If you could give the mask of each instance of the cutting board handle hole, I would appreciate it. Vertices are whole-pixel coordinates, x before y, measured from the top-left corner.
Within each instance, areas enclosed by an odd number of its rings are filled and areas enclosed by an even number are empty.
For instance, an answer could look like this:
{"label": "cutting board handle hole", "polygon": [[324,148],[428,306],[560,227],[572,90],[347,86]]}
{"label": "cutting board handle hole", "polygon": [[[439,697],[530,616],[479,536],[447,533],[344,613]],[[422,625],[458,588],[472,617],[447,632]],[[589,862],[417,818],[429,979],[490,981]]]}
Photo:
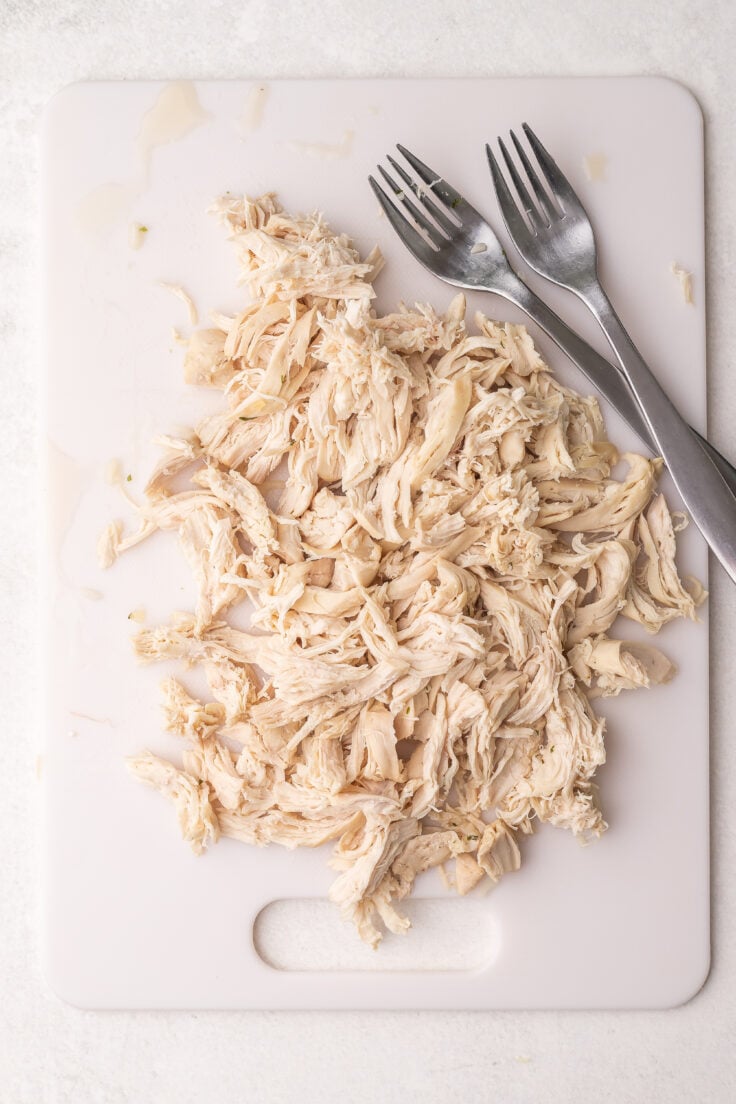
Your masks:
{"label": "cutting board handle hole", "polygon": [[274,900],[260,910],[254,921],[252,934],[255,950],[265,964],[278,971],[369,972],[422,971],[463,972],[483,970],[494,963],[500,948],[500,926],[490,899],[438,897],[414,899],[400,903],[400,911],[411,919],[412,927],[405,935],[386,934],[377,952],[361,941],[352,925],[342,919],[336,906],[324,898],[289,898]]}

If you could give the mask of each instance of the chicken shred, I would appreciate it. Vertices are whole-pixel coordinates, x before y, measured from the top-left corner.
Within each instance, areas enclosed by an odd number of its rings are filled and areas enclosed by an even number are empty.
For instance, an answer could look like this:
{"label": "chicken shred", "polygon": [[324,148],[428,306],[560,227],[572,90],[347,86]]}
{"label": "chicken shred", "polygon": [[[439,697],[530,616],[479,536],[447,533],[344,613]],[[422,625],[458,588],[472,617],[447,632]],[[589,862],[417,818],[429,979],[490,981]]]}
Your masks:
{"label": "chicken shred", "polygon": [[[172,658],[203,667],[213,700],[197,701],[177,679],[164,683],[165,727],[185,740],[181,768],[149,753],[129,762],[134,775],[172,799],[184,837],[198,853],[222,834],[253,844],[277,843],[290,848],[334,843],[332,899],[370,945],[410,925],[396,908],[421,872],[454,860],[458,893],[520,868],[522,839],[540,820],[590,838],[606,829],[592,777],[604,758],[604,722],[593,713],[590,698],[668,681],[675,669],[657,649],[608,636],[619,614],[656,633],[672,617],[693,618],[705,591],[681,583],[675,563],[675,530],[663,495],[654,493],[662,462],[628,454],[623,480],[611,475],[619,453],[606,437],[598,403],[558,384],[522,326],[476,317],[472,334],[466,326],[464,297],[456,296],[443,317],[424,304],[380,317],[370,307],[382,260],[377,250],[363,261],[346,235],[333,233],[319,215],[292,217],[268,193],[255,200],[225,196],[214,207],[231,238],[252,302],[234,317],[215,315],[212,327],[194,332],[184,357],[185,380],[224,392],[224,407],[186,436],[160,438],[166,452],[145,488],[136,531],[126,537],[119,521],[107,527],[98,547],[103,566],[158,529],[175,529],[198,588],[195,609],[136,635],[135,650],[143,662]],[[253,605],[251,632],[234,629],[224,616],[241,601]]]}

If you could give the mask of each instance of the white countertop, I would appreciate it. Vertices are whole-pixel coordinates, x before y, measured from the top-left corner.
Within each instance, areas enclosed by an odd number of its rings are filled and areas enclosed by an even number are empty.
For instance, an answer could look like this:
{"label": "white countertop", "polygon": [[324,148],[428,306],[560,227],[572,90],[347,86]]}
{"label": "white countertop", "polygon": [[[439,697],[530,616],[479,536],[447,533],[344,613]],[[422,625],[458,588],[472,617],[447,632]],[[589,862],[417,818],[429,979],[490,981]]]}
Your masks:
{"label": "white countertop", "polygon": [[686,1006],[666,1013],[91,1013],[68,1008],[47,992],[37,966],[37,820],[39,805],[35,760],[40,743],[35,622],[34,491],[38,394],[36,189],[39,117],[46,99],[72,80],[110,78],[341,76],[437,76],[660,73],[680,79],[698,95],[706,117],[708,232],[710,437],[733,455],[736,394],[731,353],[736,346],[736,79],[732,63],[736,13],[728,0],[697,5],[681,0],[601,0],[561,5],[531,0],[427,0],[421,5],[323,0],[158,3],[156,12],[140,0],[10,0],[0,28],[0,149],[0,336],[3,382],[4,540],[0,559],[3,638],[5,771],[0,817],[4,856],[0,911],[3,1002],[0,1014],[0,1098],[8,1104],[124,1104],[257,1101],[261,1104],[362,1101],[572,1104],[584,1101],[725,1102],[736,1097],[736,1059],[731,1048],[736,1019],[736,896],[728,874],[736,861],[736,831],[730,808],[736,794],[736,756],[731,719],[736,709],[736,591],[712,569],[713,971],[703,990]]}

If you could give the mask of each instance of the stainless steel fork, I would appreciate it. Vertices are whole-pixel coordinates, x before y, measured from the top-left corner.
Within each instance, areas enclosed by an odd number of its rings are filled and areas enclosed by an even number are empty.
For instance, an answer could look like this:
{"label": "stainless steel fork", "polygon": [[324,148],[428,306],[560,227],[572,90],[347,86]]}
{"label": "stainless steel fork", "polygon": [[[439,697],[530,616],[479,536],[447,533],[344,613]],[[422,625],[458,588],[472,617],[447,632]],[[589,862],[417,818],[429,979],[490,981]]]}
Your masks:
{"label": "stainless steel fork", "polygon": [[[654,453],[659,453],[659,447],[637,402],[620,372],[566,325],[513,271],[493,230],[480,213],[446,181],[402,145],[398,149],[414,173],[415,178],[389,154],[387,159],[394,172],[393,176],[379,165],[379,171],[393,198],[393,203],[375,178],[369,177],[374,193],[391,224],[410,251],[429,271],[450,284],[469,289],[493,292],[515,304],[536,321],[615,408]],[[736,469],[703,438],[699,438],[732,489],[736,494]]]}
{"label": "stainless steel fork", "polygon": [[606,335],[643,414],[650,431],[689,512],[730,577],[736,582],[736,499],[704,443],[685,422],[644,361],[621,322],[598,280],[595,242],[591,223],[576,193],[528,124],[523,125],[537,168],[514,133],[511,139],[521,166],[521,173],[501,138],[498,142],[518,199],[513,196],[490,146],[486,147],[495,189],[507,229],[524,260],[539,274],[574,292],[589,307]]}

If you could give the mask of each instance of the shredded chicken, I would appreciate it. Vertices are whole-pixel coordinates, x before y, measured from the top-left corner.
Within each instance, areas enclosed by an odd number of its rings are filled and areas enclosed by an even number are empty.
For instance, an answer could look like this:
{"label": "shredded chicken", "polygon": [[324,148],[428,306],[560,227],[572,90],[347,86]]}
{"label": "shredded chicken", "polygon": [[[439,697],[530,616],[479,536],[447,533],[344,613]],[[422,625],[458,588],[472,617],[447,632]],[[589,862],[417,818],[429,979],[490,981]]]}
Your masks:
{"label": "shredded chicken", "polygon": [[168,291],[181,300],[184,304],[187,310],[189,320],[192,325],[197,325],[198,321],[198,314],[197,309],[190,295],[181,286],[161,281],[159,286]]}
{"label": "shredded chicken", "polygon": [[[186,741],[181,768],[148,753],[129,764],[137,777],[172,798],[184,836],[198,852],[220,836],[293,847],[334,843],[332,899],[374,947],[385,929],[404,932],[409,922],[395,909],[422,871],[454,861],[458,893],[520,867],[522,838],[541,820],[590,838],[606,829],[592,777],[604,758],[604,724],[591,709],[591,697],[664,682],[674,674],[671,662],[653,648],[608,636],[620,614],[655,632],[673,617],[694,618],[703,588],[682,586],[675,563],[675,533],[664,497],[653,495],[661,462],[627,454],[621,480],[611,475],[619,454],[606,437],[598,404],[558,384],[522,327],[477,316],[474,334],[466,328],[464,298],[456,297],[443,317],[424,305],[380,317],[370,308],[380,254],[362,260],[347,237],[332,232],[319,215],[291,218],[269,193],[254,201],[226,196],[215,208],[229,230],[252,301],[234,317],[215,315],[212,327],[194,333],[185,356],[186,381],[224,391],[224,406],[186,436],[161,438],[165,454],[147,484],[136,531],[126,537],[119,522],[107,527],[99,545],[103,565],[157,529],[175,529],[198,588],[193,611],[137,633],[134,646],[141,661],[174,659],[204,667],[213,700],[197,701],[174,679],[164,685],[166,728]],[[250,632],[231,627],[226,612],[244,601],[253,606]]]}

